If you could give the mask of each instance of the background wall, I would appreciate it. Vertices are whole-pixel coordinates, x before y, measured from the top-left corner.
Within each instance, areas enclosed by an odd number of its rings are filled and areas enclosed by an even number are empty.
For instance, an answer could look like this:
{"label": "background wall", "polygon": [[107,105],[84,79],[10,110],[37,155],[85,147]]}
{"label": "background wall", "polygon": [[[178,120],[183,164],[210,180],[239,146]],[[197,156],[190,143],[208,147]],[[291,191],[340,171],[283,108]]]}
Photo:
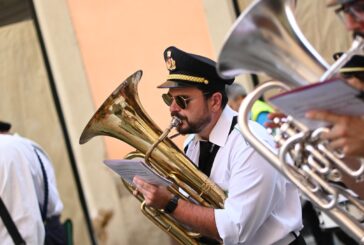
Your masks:
{"label": "background wall", "polygon": [[[162,100],[160,95],[166,91],[155,88],[166,79],[167,71],[164,63],[163,54],[164,49],[172,45],[190,52],[200,53],[213,58],[214,52],[208,30],[202,1],[197,0],[189,1],[171,1],[167,0],[155,1],[99,1],[95,0],[87,1],[70,1],[68,3],[77,38],[94,101],[96,106],[100,105],[111,92],[127,77],[139,68],[144,71],[143,77],[140,83],[139,90],[141,102],[146,110],[159,126],[164,129],[169,123],[168,109]],[[109,158],[121,157],[131,149],[126,145],[111,139],[105,139]]]}

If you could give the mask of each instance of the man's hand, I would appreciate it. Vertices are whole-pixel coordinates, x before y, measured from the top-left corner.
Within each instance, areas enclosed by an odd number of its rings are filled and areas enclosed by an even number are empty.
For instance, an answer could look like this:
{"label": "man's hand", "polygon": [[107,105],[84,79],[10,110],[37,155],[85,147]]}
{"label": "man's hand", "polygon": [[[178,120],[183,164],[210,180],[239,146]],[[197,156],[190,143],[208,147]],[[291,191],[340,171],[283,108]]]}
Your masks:
{"label": "man's hand", "polygon": [[138,176],[134,177],[133,182],[136,186],[137,190],[132,193],[136,196],[138,192],[143,195],[146,205],[150,206],[157,209],[161,209],[165,208],[168,202],[172,199],[173,195],[172,193],[168,191],[166,187],[162,186],[157,186],[150,184],[146,182],[142,179]]}
{"label": "man's hand", "polygon": [[273,119],[278,118],[279,120],[279,121],[287,117],[284,113],[278,112],[273,112],[268,114],[268,118],[270,121],[264,123],[264,126],[268,128],[275,129],[275,128],[279,128],[281,124],[281,122],[275,122],[275,120]]}
{"label": "man's hand", "polygon": [[311,111],[306,113],[306,117],[315,120],[326,121],[333,125],[331,129],[328,133],[323,133],[320,138],[324,139],[329,140],[331,148],[335,150],[341,150],[344,154],[349,156],[364,157],[364,135],[363,131],[364,125],[364,120],[362,117],[354,116],[338,115],[331,113],[323,111]]}
{"label": "man's hand", "polygon": [[[218,233],[215,220],[214,209],[196,205],[182,199],[180,199],[178,203],[177,209],[173,212],[173,216],[180,222],[185,225],[189,227],[194,231],[199,232],[207,236],[212,237],[216,239],[221,239]],[[157,209],[164,209],[169,201],[173,198],[173,194],[168,191],[166,187],[152,185],[144,181],[140,177],[136,176],[133,180],[133,182],[136,186],[136,191],[132,194],[136,195],[139,193],[143,195],[147,205]]]}
{"label": "man's hand", "polygon": [[364,91],[364,82],[355,77],[353,77],[348,79],[347,78],[347,83],[351,85],[353,87],[361,91]]}

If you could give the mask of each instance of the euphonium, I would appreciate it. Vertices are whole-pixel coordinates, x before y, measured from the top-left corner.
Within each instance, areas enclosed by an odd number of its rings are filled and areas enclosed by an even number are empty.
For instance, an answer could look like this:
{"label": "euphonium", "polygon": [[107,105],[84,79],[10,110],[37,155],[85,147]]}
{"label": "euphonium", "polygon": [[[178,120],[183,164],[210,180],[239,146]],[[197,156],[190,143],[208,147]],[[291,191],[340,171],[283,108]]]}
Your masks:
{"label": "euphonium", "polygon": [[239,17],[233,26],[224,44],[218,60],[218,70],[222,76],[234,76],[244,72],[254,73],[262,72],[278,80],[264,83],[247,96],[240,107],[238,120],[241,131],[244,136],[258,152],[264,156],[274,167],[300,188],[303,193],[348,233],[358,241],[364,244],[364,229],[359,219],[348,212],[338,203],[339,198],[344,197],[348,204],[356,208],[358,212],[364,215],[364,205],[358,198],[343,188],[333,183],[340,181],[343,172],[359,181],[363,176],[364,164],[355,170],[348,167],[338,155],[328,149],[326,142],[320,141],[318,135],[328,129],[322,128],[312,131],[303,124],[289,116],[279,129],[279,134],[275,136],[275,141],[281,146],[277,154],[260,142],[249,129],[248,125],[249,113],[255,101],[267,91],[273,89],[289,90],[294,87],[328,79],[337,73],[341,67],[355,54],[362,51],[364,44],[362,37],[356,37],[350,50],[339,59],[336,63],[329,67],[305,39],[294,19],[291,7],[292,0],[257,0]]}
{"label": "euphonium", "polygon": [[[91,138],[98,135],[105,135],[117,138],[134,147],[138,151],[130,153],[125,157],[129,159],[136,158],[145,158],[147,164],[151,166],[156,172],[169,179],[174,183],[170,190],[178,195],[180,187],[186,192],[196,201],[202,205],[207,207],[222,208],[225,197],[224,192],[205,175],[199,171],[196,167],[172,141],[166,137],[172,127],[177,126],[173,120],[170,127],[164,132],[161,131],[143,109],[139,100],[137,86],[142,76],[142,71],[137,71],[125,80],[106,100],[93,116],[85,128],[80,138],[80,144],[86,143]],[[182,244],[198,244],[197,239],[198,235],[187,230],[168,215],[159,210],[154,209],[145,205],[143,198],[140,194],[137,198],[142,202],[141,207],[142,212],[158,226],[165,231]],[[128,190],[132,192],[133,187],[123,181]],[[186,196],[180,195],[184,200]]]}

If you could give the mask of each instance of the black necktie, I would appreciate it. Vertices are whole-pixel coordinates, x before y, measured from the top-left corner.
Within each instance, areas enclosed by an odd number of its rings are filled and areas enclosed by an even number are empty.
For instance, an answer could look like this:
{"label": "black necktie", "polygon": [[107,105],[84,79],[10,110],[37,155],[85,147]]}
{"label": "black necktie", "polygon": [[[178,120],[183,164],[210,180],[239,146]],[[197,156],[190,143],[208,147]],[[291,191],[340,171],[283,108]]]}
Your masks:
{"label": "black necktie", "polygon": [[198,168],[204,173],[208,176],[210,176],[211,171],[213,163],[214,160],[216,155],[219,148],[218,146],[208,141],[200,141],[200,151]]}
{"label": "black necktie", "polygon": [[[220,147],[208,141],[200,141],[200,152],[198,165],[198,169],[200,170],[208,176],[210,176],[211,171],[214,160],[217,153]],[[230,127],[229,134],[233,131],[234,128],[237,123],[237,116],[234,116]],[[184,152],[186,153],[188,149],[189,145],[188,145],[184,148]]]}

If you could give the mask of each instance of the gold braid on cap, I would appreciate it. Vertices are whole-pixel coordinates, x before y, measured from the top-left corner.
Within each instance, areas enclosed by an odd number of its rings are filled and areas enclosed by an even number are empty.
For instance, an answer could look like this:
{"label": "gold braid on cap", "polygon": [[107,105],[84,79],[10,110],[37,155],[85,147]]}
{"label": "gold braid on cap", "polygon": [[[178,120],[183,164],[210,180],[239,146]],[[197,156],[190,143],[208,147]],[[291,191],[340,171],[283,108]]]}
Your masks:
{"label": "gold braid on cap", "polygon": [[348,72],[364,72],[364,67],[348,67],[346,68],[341,68],[340,71],[341,73]]}
{"label": "gold braid on cap", "polygon": [[198,77],[186,75],[180,74],[171,74],[167,76],[167,80],[172,80],[176,79],[179,80],[183,80],[191,82],[201,83],[208,84],[209,82],[208,80],[202,77]]}

